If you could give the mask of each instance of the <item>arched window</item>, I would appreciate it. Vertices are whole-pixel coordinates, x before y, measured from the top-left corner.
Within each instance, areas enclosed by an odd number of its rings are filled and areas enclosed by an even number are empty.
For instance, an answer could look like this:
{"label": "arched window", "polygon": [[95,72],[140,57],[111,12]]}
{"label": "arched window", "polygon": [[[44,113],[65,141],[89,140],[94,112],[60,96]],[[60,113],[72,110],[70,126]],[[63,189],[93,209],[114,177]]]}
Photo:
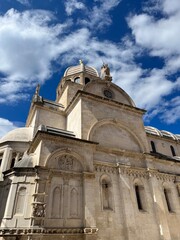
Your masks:
{"label": "arched window", "polygon": [[78,217],[78,192],[74,187],[71,191],[70,196],[70,216],[73,217]]}
{"label": "arched window", "polygon": [[167,207],[167,208],[169,212],[174,212],[173,204],[172,199],[172,194],[170,189],[168,188],[164,188],[164,195]]}
{"label": "arched window", "polygon": [[52,208],[52,217],[55,218],[60,218],[61,214],[61,189],[58,187],[56,187],[53,192]]}
{"label": "arched window", "polygon": [[136,198],[138,209],[141,211],[146,211],[146,202],[145,193],[144,186],[141,184],[137,183],[136,182],[134,186]]}
{"label": "arched window", "polygon": [[102,197],[102,204],[103,210],[113,210],[112,193],[112,186],[110,178],[107,176],[103,176],[103,178],[101,180]]}
{"label": "arched window", "polygon": [[154,142],[152,141],[151,140],[151,144],[152,152],[155,153],[156,153],[156,147]]}
{"label": "arched window", "polygon": [[177,190],[178,197],[180,197],[180,185],[178,185],[176,186]]}
{"label": "arched window", "polygon": [[86,77],[85,78],[85,84],[89,83],[90,81],[90,79]]}
{"label": "arched window", "polygon": [[172,156],[176,156],[176,154],[173,146],[171,145],[170,147],[172,155]]}
{"label": "arched window", "polygon": [[74,80],[75,83],[80,83],[80,77],[76,77]]}
{"label": "arched window", "polygon": [[23,215],[24,211],[25,203],[26,192],[26,188],[25,187],[21,187],[18,191],[17,194],[16,203],[15,210],[15,214],[19,215]]}

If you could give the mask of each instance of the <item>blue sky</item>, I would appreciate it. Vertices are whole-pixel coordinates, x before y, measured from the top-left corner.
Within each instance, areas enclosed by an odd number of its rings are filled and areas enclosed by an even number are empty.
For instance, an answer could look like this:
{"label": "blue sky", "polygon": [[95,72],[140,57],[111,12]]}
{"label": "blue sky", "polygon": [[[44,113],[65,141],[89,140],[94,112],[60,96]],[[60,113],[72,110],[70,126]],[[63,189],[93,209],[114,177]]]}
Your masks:
{"label": "blue sky", "polygon": [[0,0],[0,136],[17,127],[24,126],[33,94],[38,83],[41,85],[40,94],[45,98],[54,100],[56,87],[66,68],[72,65],[77,65],[80,58],[88,65],[93,66],[99,70],[103,61],[109,64],[113,78],[113,82],[125,90],[132,98],[138,107],[146,109],[147,113],[144,118],[145,125],[149,125],[175,133],[180,133],[180,76],[180,4],[179,0],[141,0],[137,1],[132,0],[33,0]]}

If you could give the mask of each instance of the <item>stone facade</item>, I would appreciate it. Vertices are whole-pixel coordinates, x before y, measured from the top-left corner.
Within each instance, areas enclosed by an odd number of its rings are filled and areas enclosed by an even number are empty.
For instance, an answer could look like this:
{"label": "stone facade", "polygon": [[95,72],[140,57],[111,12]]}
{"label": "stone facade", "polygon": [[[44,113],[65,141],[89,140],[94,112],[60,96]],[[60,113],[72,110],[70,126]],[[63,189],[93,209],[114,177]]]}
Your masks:
{"label": "stone facade", "polygon": [[17,129],[10,132],[0,140],[0,197],[1,201],[0,208],[0,239],[6,240],[27,239],[88,240],[180,240],[180,234],[179,228],[180,218],[180,136],[164,131],[160,131],[152,127],[144,127],[142,117],[145,111],[137,108],[131,98],[120,88],[113,83],[108,66],[104,66],[100,78],[96,69],[86,66],[82,62],[78,65],[67,69],[57,88],[57,99],[53,102],[42,98],[39,94],[39,86],[36,90],[27,119],[26,127]]}

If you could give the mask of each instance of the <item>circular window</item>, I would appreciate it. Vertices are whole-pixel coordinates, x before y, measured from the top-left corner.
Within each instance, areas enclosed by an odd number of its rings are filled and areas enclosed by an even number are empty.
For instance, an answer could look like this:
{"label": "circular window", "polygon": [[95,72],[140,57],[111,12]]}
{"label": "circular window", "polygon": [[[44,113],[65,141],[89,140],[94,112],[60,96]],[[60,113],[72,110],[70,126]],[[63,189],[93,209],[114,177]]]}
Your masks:
{"label": "circular window", "polygon": [[105,89],[104,92],[104,96],[108,98],[113,98],[113,94],[112,91],[108,90],[110,89]]}
{"label": "circular window", "polygon": [[75,83],[80,83],[80,77],[76,77],[74,80]]}

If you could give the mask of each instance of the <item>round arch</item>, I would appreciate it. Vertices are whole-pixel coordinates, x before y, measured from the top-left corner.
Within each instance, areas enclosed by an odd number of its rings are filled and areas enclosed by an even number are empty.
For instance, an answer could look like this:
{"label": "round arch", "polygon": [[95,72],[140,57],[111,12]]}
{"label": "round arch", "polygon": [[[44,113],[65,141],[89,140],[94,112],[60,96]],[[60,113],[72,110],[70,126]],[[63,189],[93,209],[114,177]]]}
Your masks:
{"label": "round arch", "polygon": [[[125,137],[125,133],[127,135],[126,138],[130,137],[132,142],[133,143],[137,145],[136,147],[136,151],[139,152],[145,152],[146,150],[146,149],[142,141],[139,140],[137,136],[133,131],[133,130],[128,127],[127,127],[117,120],[113,119],[104,119],[95,123],[90,129],[88,133],[88,140],[92,141],[96,141],[96,139],[93,139],[93,137],[98,129],[102,128],[103,131],[103,125],[104,127],[113,126],[112,129],[114,128],[114,132],[116,129],[118,134],[118,129],[119,131],[121,130]],[[126,150],[130,150],[132,149],[128,149],[124,148]],[[102,139],[103,142],[106,139]],[[111,141],[109,141],[109,144],[111,144]],[[104,131],[107,131],[107,127],[106,130]],[[109,137],[108,135],[107,137]],[[123,145],[122,147],[124,147]],[[138,149],[139,147],[139,151]]]}
{"label": "round arch", "polygon": [[[55,168],[59,167],[58,161],[63,157],[64,157],[64,161],[67,161],[68,159],[68,158],[72,160],[74,159],[77,170],[86,171],[87,169],[87,165],[86,167],[85,162],[83,158],[83,157],[76,152],[70,149],[66,149],[62,148],[64,149],[59,149],[51,153],[49,157],[46,160],[45,165],[46,167]],[[71,164],[69,160],[68,162],[70,164]],[[61,163],[61,167],[63,167],[62,165]]]}

